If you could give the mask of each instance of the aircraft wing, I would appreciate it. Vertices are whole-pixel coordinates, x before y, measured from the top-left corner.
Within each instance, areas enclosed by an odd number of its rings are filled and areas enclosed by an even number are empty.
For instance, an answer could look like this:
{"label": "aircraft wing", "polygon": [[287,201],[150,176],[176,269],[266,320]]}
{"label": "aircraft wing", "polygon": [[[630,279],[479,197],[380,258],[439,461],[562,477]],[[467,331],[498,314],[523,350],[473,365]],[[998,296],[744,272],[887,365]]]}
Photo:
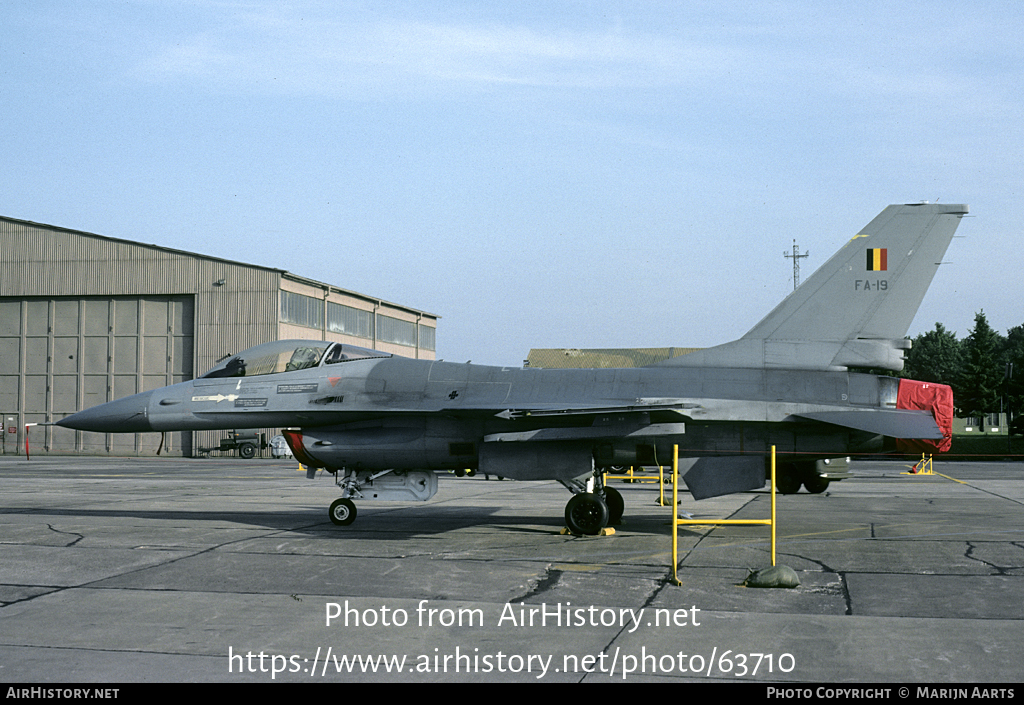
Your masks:
{"label": "aircraft wing", "polygon": [[624,428],[623,425],[561,428],[562,427],[551,427],[519,432],[494,433],[484,436],[484,442],[520,442],[619,439],[637,438],[685,433],[685,423],[657,423],[644,425],[638,424],[629,424],[630,428]]}
{"label": "aircraft wing", "polygon": [[634,414],[655,411],[670,411],[685,415],[688,410],[699,408],[700,405],[691,401],[677,400],[651,400],[639,399],[634,405],[602,406],[597,405],[591,406],[584,405],[578,406],[557,406],[553,405],[533,407],[526,409],[506,409],[494,415],[505,420],[544,417],[591,416],[596,415]]}
{"label": "aircraft wing", "polygon": [[[574,418],[593,417],[591,426],[566,426],[554,425],[520,431],[492,433],[485,436],[483,442],[527,442],[589,440],[635,438],[681,434],[685,433],[685,410],[698,405],[677,400],[637,400],[636,405],[616,406],[553,406],[525,409],[507,409],[494,416],[507,420],[530,419],[542,424],[547,420],[554,422],[560,418]],[[650,411],[670,411],[680,415],[680,422],[651,423]]]}
{"label": "aircraft wing", "polygon": [[800,413],[793,416],[898,439],[922,439],[939,440],[944,437],[931,412],[923,411],[888,409],[857,409],[853,410]]}
{"label": "aircraft wing", "polygon": [[[501,419],[538,419],[594,416],[593,426],[565,428],[554,426],[520,432],[498,433],[487,436],[484,441],[534,441],[592,439],[631,436],[678,434],[685,432],[685,421],[693,421],[689,413],[701,410],[704,406],[691,400],[661,400],[649,403],[642,400],[636,405],[622,406],[580,406],[522,409],[508,409],[495,415]],[[810,420],[897,439],[924,439],[941,440],[944,436],[932,413],[926,410],[890,409],[875,409],[867,408],[793,413],[792,417]],[[676,423],[651,423],[649,412],[673,412],[679,416],[680,421]]]}

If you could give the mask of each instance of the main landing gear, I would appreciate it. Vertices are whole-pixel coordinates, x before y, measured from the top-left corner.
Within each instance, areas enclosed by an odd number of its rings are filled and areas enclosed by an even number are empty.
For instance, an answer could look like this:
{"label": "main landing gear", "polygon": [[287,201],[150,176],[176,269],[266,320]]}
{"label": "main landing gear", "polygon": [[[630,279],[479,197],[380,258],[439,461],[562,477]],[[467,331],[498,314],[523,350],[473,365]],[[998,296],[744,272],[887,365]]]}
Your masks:
{"label": "main landing gear", "polygon": [[819,474],[816,462],[792,462],[780,463],[776,475],[776,489],[783,494],[794,494],[800,491],[801,483],[811,494],[820,494],[826,491],[830,483],[830,479]]}
{"label": "main landing gear", "polygon": [[573,535],[598,535],[606,526],[620,524],[624,510],[624,501],[622,495],[616,489],[604,485],[600,475],[595,475],[584,483],[577,480],[561,483],[574,494],[566,505],[564,515],[566,526]]}

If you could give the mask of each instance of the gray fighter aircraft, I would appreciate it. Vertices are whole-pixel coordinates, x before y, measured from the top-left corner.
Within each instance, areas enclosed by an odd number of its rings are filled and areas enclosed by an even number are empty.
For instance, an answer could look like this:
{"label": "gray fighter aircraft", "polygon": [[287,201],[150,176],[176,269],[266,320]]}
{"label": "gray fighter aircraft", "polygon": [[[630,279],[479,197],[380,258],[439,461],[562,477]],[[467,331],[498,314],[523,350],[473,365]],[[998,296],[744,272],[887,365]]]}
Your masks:
{"label": "gray fighter aircraft", "polygon": [[564,509],[567,525],[574,533],[593,534],[623,514],[622,495],[602,483],[601,469],[611,465],[666,465],[678,444],[686,485],[697,499],[763,487],[768,449],[778,448],[780,489],[822,491],[827,483],[813,471],[817,460],[858,453],[895,451],[908,438],[948,447],[953,400],[948,387],[918,383],[858,370],[902,370],[907,331],[967,205],[910,204],[889,206],[741,339],[646,367],[623,369],[530,369],[417,360],[328,341],[289,340],[266,343],[228,357],[197,379],[103,404],[56,421],[59,426],[95,432],[132,432],[281,427],[297,459],[314,475],[319,467],[333,474],[342,494],[328,513],[335,524],[348,525],[356,518],[354,499],[429,499],[437,490],[437,470],[469,469],[517,480],[557,480],[574,494]]}

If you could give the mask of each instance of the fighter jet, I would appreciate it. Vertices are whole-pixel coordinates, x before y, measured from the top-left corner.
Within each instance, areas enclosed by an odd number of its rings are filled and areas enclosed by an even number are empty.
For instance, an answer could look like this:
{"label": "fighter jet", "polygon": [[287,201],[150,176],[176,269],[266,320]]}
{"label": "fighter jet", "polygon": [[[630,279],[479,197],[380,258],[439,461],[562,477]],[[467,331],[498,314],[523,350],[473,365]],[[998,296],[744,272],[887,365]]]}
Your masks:
{"label": "fighter jet", "polygon": [[780,461],[780,488],[822,491],[827,482],[814,471],[816,461],[854,454],[896,452],[908,441],[949,448],[953,397],[948,387],[879,375],[878,370],[900,371],[910,342],[905,336],[967,205],[912,204],[888,206],[741,339],[645,367],[621,369],[536,369],[410,359],[330,341],[289,340],[266,343],[227,357],[200,378],[103,404],[56,421],[59,426],[93,432],[136,432],[281,427],[296,458],[315,476],[319,468],[333,475],[342,495],[328,510],[332,523],[348,526],[356,518],[355,500],[429,499],[437,490],[436,471],[472,469],[514,480],[557,480],[572,493],[564,511],[567,527],[576,534],[595,534],[624,514],[623,496],[601,480],[607,466],[668,464],[677,445],[686,486],[697,499],[764,487],[767,456],[774,445]]}

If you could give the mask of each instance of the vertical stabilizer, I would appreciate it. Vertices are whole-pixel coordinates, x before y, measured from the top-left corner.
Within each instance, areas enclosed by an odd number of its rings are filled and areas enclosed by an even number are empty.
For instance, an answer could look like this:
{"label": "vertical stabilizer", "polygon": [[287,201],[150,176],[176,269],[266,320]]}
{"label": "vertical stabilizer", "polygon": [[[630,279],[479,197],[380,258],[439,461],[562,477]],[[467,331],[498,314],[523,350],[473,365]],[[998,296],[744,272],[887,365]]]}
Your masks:
{"label": "vertical stabilizer", "polygon": [[799,368],[820,369],[850,367],[875,367],[900,371],[903,365],[903,351],[909,347],[905,336],[960,221],[968,211],[967,205],[939,204],[889,205],[769,314],[739,340],[668,361],[664,365]]}

